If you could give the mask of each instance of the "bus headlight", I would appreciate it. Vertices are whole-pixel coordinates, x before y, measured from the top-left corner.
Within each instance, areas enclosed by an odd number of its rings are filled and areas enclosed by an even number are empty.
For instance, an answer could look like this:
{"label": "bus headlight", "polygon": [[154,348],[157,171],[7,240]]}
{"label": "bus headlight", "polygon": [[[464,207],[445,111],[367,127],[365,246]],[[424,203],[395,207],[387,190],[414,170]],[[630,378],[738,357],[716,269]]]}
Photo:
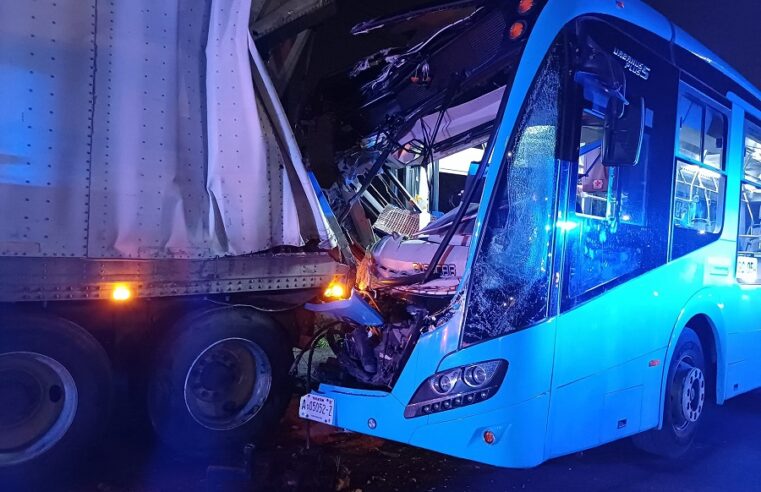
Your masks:
{"label": "bus headlight", "polygon": [[485,370],[482,366],[476,365],[477,366],[472,366],[466,369],[464,380],[469,386],[474,387],[480,387],[486,382],[487,378],[487,374]]}
{"label": "bus headlight", "polygon": [[507,372],[508,364],[507,360],[491,360],[454,368],[435,374],[424,381],[417,389],[406,408],[404,414],[406,418],[412,418],[477,403],[489,399],[497,392]]}
{"label": "bus headlight", "polygon": [[445,373],[430,379],[432,386],[436,392],[443,395],[448,394],[454,389],[459,379],[460,373],[459,368],[458,370]]}

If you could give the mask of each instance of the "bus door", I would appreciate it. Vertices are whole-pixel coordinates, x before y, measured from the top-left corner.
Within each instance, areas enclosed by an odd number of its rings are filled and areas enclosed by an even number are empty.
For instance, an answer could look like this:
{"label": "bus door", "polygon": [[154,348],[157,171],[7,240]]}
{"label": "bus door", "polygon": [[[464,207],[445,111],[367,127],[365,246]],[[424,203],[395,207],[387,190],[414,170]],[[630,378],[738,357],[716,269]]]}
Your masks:
{"label": "bus door", "polygon": [[[601,20],[579,20],[577,42],[604,53],[612,63],[620,64],[626,83],[616,95],[590,80],[576,76],[576,90],[569,104],[571,114],[561,131],[570,133],[573,150],[567,153],[567,199],[560,228],[563,232],[559,298],[559,311],[547,450],[550,455],[559,455],[629,435],[657,424],[662,362],[651,362],[661,358],[677,314],[668,311],[656,270],[667,261],[678,74],[673,66],[628,35]],[[626,118],[626,111],[643,111],[644,129],[638,161],[619,165],[606,161],[605,125],[613,106]]]}

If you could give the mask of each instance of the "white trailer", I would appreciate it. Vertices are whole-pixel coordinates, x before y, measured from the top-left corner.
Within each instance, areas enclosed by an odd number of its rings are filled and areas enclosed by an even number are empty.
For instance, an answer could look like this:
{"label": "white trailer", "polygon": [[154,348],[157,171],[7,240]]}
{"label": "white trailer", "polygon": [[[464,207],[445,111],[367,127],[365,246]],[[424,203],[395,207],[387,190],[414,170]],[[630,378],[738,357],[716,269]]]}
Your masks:
{"label": "white trailer", "polygon": [[338,261],[337,245],[271,83],[249,34],[250,0],[171,0],[161,1],[41,0],[0,3],[0,410],[0,481],[50,472],[81,459],[106,424],[113,391],[112,374],[123,370],[136,381],[147,380],[148,414],[159,437],[175,448],[205,453],[237,446],[260,436],[279,419],[289,396],[287,382],[293,347],[300,335],[298,307],[347,268]]}

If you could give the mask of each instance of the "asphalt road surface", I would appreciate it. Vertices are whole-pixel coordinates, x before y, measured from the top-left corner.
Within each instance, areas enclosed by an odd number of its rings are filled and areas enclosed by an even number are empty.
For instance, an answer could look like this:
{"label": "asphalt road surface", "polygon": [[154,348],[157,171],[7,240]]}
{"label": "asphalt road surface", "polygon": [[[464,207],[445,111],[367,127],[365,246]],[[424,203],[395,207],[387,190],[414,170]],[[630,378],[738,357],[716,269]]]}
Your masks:
{"label": "asphalt road surface", "polygon": [[303,450],[304,424],[291,416],[275,440],[252,454],[253,476],[249,479],[237,458],[208,468],[206,463],[181,461],[164,453],[149,439],[129,430],[116,432],[101,455],[106,457],[92,463],[79,485],[63,487],[51,480],[45,490],[75,492],[274,491],[481,491],[543,490],[582,491],[744,491],[761,490],[761,391],[756,391],[707,410],[703,427],[691,452],[678,462],[664,462],[641,453],[626,440],[550,461],[534,469],[522,470],[500,469],[355,434],[333,432],[327,427],[313,427],[314,443],[309,453]]}

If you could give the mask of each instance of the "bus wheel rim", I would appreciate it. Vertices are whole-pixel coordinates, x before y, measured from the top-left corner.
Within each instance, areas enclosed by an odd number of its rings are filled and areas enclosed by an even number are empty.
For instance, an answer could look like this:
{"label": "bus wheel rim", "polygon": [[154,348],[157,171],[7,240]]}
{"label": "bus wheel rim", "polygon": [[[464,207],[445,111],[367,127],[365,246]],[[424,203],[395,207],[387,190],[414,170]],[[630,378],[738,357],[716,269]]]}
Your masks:
{"label": "bus wheel rim", "polygon": [[272,371],[269,359],[263,349],[253,341],[242,338],[231,337],[217,341],[203,349],[190,366],[185,378],[184,389],[184,397],[187,410],[196,422],[206,428],[217,431],[231,430],[245,425],[255,417],[264,405],[269,395],[272,383]]}
{"label": "bus wheel rim", "polygon": [[0,467],[16,465],[32,460],[51,449],[62,439],[69,429],[76,415],[78,404],[78,391],[75,381],[68,369],[55,359],[39,353],[18,351],[0,354]]}
{"label": "bus wheel rim", "polygon": [[674,418],[673,426],[678,433],[682,433],[691,425],[695,424],[701,417],[705,402],[706,390],[705,377],[703,372],[700,368],[693,365],[690,358],[686,357],[679,361],[674,376],[673,384],[676,386],[673,398],[672,414]]}
{"label": "bus wheel rim", "polygon": [[682,414],[685,420],[692,423],[697,422],[702,412],[705,400],[705,379],[702,371],[698,367],[694,367],[687,372],[682,388],[682,396],[681,400],[682,406]]}

